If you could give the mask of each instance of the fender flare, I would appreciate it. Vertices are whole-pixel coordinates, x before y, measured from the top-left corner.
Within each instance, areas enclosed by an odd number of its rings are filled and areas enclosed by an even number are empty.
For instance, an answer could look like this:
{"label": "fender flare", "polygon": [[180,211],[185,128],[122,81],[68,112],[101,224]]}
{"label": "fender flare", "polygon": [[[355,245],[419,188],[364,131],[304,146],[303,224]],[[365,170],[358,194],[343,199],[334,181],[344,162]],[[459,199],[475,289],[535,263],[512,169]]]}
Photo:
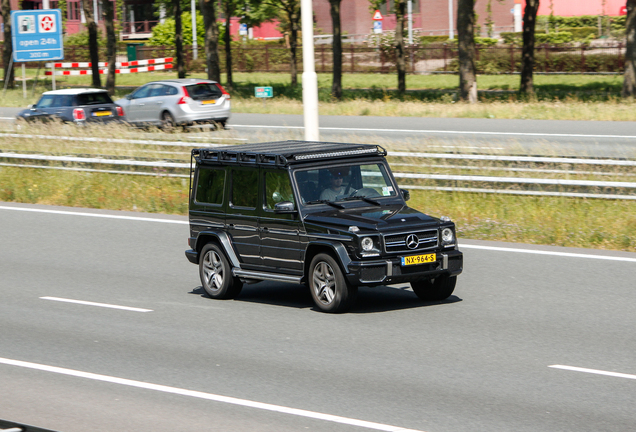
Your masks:
{"label": "fender flare", "polygon": [[203,247],[208,243],[210,239],[214,239],[221,247],[229,260],[232,267],[239,269],[241,268],[239,259],[234,249],[233,248],[231,240],[227,233],[220,231],[202,231],[198,234],[195,246],[195,250],[200,253]]}
{"label": "fender flare", "polygon": [[[350,274],[349,265],[352,261],[345,247],[342,242],[331,240],[323,239],[319,239],[314,241],[309,242],[306,251],[312,248],[312,246],[326,247],[332,250],[335,256],[338,260],[345,274]],[[309,266],[310,263],[306,262],[306,266]],[[304,255],[307,256],[307,251]]]}

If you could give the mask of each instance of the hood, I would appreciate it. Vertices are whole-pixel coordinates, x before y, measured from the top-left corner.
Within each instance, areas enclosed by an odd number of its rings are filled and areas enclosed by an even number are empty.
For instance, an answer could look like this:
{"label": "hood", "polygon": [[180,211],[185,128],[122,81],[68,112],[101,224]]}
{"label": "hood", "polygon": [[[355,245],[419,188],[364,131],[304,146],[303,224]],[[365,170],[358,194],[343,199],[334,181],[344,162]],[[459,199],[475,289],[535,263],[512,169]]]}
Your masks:
{"label": "hood", "polygon": [[366,207],[342,209],[343,210],[331,209],[320,212],[312,213],[308,214],[303,220],[307,223],[311,223],[342,227],[346,230],[350,226],[355,225],[362,229],[376,230],[383,231],[404,228],[410,228],[414,226],[420,227],[424,224],[440,224],[438,219],[427,215],[405,205],[392,205],[390,206],[376,207],[372,208]]}

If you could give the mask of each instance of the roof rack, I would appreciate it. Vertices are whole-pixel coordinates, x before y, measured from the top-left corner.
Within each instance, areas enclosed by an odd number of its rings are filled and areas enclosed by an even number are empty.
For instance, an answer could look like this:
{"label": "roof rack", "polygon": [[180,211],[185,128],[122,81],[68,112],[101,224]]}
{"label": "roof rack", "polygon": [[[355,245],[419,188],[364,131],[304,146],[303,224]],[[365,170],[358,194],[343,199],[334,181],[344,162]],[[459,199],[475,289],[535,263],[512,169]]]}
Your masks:
{"label": "roof rack", "polygon": [[325,142],[301,141],[289,140],[284,141],[234,145],[230,146],[212,148],[192,149],[192,155],[198,163],[207,163],[276,166],[286,166],[298,162],[326,159],[332,160],[354,156],[370,156],[375,155],[386,156],[386,150],[378,145]]}

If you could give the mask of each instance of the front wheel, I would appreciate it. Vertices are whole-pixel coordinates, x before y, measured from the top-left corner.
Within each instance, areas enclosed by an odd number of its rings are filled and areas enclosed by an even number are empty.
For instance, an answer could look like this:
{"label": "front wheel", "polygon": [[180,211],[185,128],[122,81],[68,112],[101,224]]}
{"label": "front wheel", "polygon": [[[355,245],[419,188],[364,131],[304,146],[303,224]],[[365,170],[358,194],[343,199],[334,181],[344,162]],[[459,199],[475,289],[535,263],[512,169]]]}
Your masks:
{"label": "front wheel", "polygon": [[322,253],[315,256],[311,263],[309,271],[309,283],[311,294],[315,304],[321,311],[331,313],[339,313],[348,310],[354,302],[357,295],[357,287],[351,286],[347,283],[341,270],[335,259],[332,256]]}
{"label": "front wheel", "polygon": [[456,285],[457,276],[446,276],[439,276],[433,279],[411,282],[411,286],[416,295],[422,300],[427,301],[439,301],[444,300],[451,296]]}
{"label": "front wheel", "polygon": [[228,260],[220,247],[213,243],[209,243],[202,248],[199,265],[200,271],[200,277],[203,288],[210,297],[216,299],[231,299],[237,297],[242,288],[242,283],[232,275],[231,267]]}

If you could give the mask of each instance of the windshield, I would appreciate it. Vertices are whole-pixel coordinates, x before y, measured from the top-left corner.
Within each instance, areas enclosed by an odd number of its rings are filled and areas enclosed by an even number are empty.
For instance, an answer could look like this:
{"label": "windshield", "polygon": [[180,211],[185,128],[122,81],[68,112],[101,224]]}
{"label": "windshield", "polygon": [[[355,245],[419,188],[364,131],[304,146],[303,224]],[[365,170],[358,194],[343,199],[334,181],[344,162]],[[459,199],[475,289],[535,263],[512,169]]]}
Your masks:
{"label": "windshield", "polygon": [[371,164],[360,164],[336,166],[295,171],[295,177],[303,204],[331,203],[337,201],[358,199],[373,203],[379,198],[396,196],[397,192],[394,188],[385,166],[381,162]]}

